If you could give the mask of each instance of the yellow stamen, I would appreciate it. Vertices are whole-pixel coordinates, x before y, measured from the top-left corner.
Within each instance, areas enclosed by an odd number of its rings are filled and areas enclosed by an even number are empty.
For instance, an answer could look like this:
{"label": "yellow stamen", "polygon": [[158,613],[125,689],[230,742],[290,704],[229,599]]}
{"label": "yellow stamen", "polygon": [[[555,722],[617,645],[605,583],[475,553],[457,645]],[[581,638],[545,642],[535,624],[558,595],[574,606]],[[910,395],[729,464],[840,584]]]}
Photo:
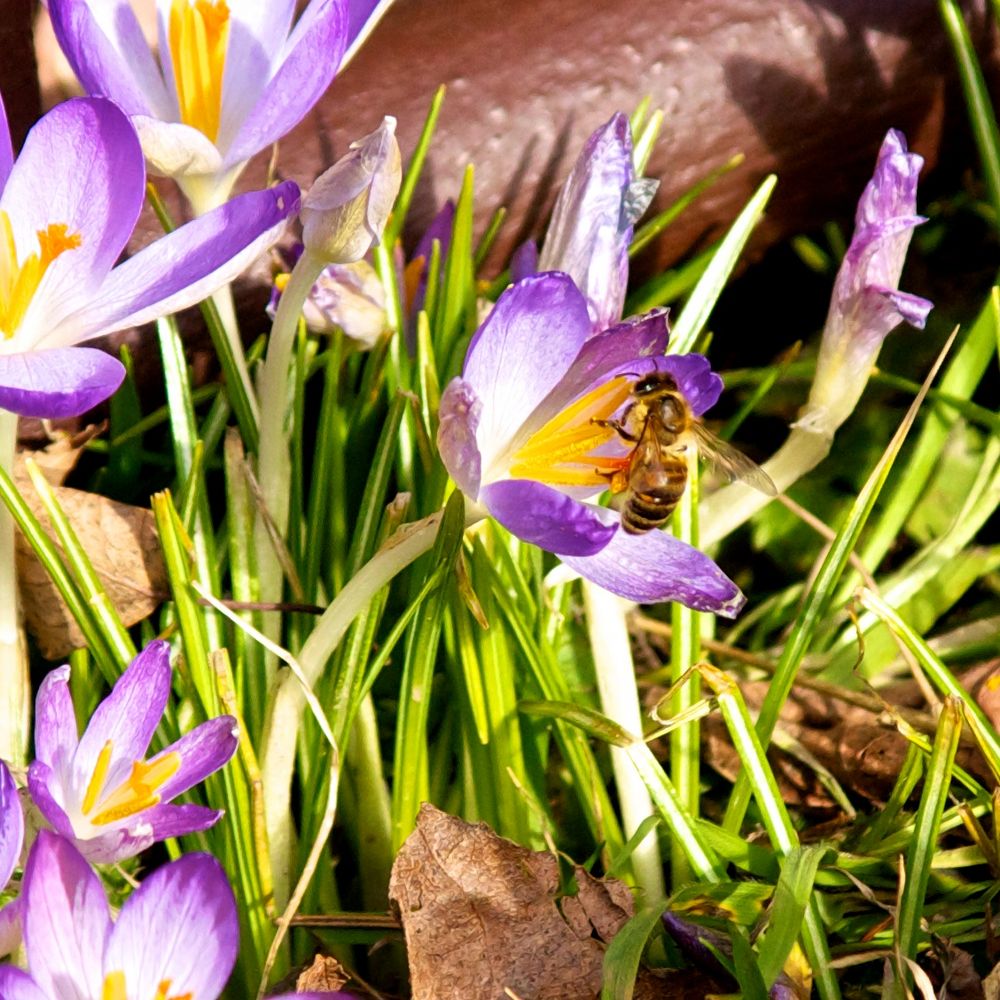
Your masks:
{"label": "yellow stamen", "polygon": [[105,975],[102,989],[101,1000],[127,1000],[126,984],[124,971],[115,971]]}
{"label": "yellow stamen", "polygon": [[130,776],[100,803],[100,811],[89,820],[95,825],[103,825],[138,813],[159,803],[160,799],[158,791],[179,769],[182,757],[176,752],[169,752],[151,761],[133,761]]}
{"label": "yellow stamen", "polygon": [[622,375],[598,386],[551,419],[526,442],[515,454],[509,468],[509,474],[515,478],[525,478],[556,485],[577,486],[603,485],[622,465],[623,460],[617,457],[593,455],[594,450],[618,438],[614,430],[598,425],[594,420],[607,420],[629,398],[630,381]]}
{"label": "yellow stamen", "polygon": [[82,809],[84,815],[89,814],[93,809],[102,790],[110,766],[113,744],[110,740],[105,743],[100,753],[85,794]]}
{"label": "yellow stamen", "polygon": [[225,0],[172,0],[169,18],[169,44],[182,123],[198,129],[214,143],[217,137],[220,123],[223,79],[230,24],[230,10]]}
{"label": "yellow stamen", "polygon": [[192,1000],[193,994],[189,992],[182,994],[170,995],[171,979],[161,981],[158,985],[154,1000]]}
{"label": "yellow stamen", "polygon": [[0,333],[8,339],[15,334],[21,323],[44,275],[52,262],[64,252],[78,248],[82,242],[80,233],[70,233],[66,223],[53,223],[43,230],[38,230],[39,253],[30,254],[19,264],[12,224],[6,212],[0,210]]}

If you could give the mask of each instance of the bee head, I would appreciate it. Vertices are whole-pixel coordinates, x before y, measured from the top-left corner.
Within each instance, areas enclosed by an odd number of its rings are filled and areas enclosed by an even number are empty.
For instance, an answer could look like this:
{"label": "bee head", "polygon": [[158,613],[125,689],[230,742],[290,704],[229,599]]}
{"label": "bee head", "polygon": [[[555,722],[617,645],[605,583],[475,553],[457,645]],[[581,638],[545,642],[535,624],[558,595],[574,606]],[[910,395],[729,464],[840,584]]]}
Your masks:
{"label": "bee head", "polygon": [[676,382],[669,373],[658,371],[654,371],[643,376],[636,381],[633,387],[633,393],[638,397],[646,397],[655,396],[664,392],[671,392],[677,389]]}

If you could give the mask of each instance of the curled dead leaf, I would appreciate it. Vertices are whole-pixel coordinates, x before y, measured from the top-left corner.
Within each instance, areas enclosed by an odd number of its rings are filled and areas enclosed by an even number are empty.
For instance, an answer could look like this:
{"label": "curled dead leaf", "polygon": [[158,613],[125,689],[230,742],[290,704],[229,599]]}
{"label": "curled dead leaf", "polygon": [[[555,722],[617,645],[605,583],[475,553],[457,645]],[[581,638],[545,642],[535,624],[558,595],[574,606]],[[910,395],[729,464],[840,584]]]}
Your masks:
{"label": "curled dead leaf", "polygon": [[416,828],[400,850],[392,870],[389,893],[399,910],[407,941],[413,1000],[503,1000],[512,995],[531,1000],[583,1000],[600,994],[605,945],[633,913],[630,890],[618,880],[597,880],[578,867],[574,871],[576,895],[560,895],[559,864],[551,854],[532,851],[503,839],[482,823],[472,825],[426,804],[421,809]]}

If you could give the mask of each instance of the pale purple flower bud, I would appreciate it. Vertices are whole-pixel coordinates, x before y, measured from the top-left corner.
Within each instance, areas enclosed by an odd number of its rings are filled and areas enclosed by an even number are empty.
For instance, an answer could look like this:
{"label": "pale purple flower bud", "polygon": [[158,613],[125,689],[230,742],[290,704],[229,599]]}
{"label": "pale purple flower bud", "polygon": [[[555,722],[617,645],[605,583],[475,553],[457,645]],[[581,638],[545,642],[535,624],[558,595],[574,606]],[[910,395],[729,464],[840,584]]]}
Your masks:
{"label": "pale purple flower bud", "polygon": [[371,247],[378,245],[401,183],[401,156],[395,136],[396,120],[386,115],[381,126],[371,134],[351,144],[349,153],[318,178],[302,201],[303,244],[309,252],[332,263],[348,263],[360,260]]}
{"label": "pale purple flower bud", "polygon": [[[20,858],[24,836],[24,818],[16,784],[5,763],[0,760],[0,892],[7,885]],[[19,902],[15,900],[0,908],[0,957],[10,953],[20,945],[21,935]]]}
{"label": "pale purple flower bud", "polygon": [[325,268],[313,287],[302,310],[308,329],[316,333],[330,333],[339,328],[361,350],[371,350],[387,329],[385,289],[375,269],[364,260],[348,264],[332,264]]}
{"label": "pale purple flower bud", "polygon": [[539,271],[559,270],[569,274],[585,297],[594,330],[606,329],[621,318],[628,276],[628,248],[632,238],[634,224],[648,208],[659,183],[654,180],[635,177],[629,121],[623,113],[616,113],[608,122],[591,135],[558,197],[537,265]]}
{"label": "pale purple flower bud", "polygon": [[913,228],[925,220],[916,214],[917,179],[924,160],[919,155],[908,152],[904,135],[890,129],[880,149],[874,175],[861,196],[857,210],[854,234],[837,276],[823,336],[813,386],[801,425],[830,435],[851,414],[863,390],[885,337],[902,321],[922,329],[933,303],[899,290],[898,286]]}

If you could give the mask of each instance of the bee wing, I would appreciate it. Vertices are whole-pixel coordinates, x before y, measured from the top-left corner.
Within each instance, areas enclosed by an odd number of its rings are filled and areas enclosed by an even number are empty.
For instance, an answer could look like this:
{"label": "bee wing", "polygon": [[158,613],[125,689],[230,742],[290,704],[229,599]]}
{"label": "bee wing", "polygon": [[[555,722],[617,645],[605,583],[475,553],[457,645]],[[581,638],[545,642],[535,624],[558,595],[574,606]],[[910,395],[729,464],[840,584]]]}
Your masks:
{"label": "bee wing", "polygon": [[639,440],[630,458],[629,488],[636,492],[645,493],[655,492],[662,484],[667,475],[662,456],[662,448],[657,424],[658,419],[655,415],[650,414],[641,432]]}
{"label": "bee wing", "polygon": [[722,472],[730,480],[739,480],[770,496],[775,496],[778,492],[771,478],[761,467],[742,452],[713,433],[699,421],[695,421],[691,428],[691,433],[696,442],[700,455],[715,468]]}

